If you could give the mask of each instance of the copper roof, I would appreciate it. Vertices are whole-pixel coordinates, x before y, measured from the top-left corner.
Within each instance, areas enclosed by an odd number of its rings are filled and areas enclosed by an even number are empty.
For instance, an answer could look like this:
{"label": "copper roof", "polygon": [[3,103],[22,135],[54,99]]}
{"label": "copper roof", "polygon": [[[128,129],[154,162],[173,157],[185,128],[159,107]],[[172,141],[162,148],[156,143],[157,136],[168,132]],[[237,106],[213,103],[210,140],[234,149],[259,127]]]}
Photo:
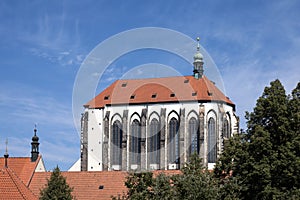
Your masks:
{"label": "copper roof", "polygon": [[214,101],[223,102],[233,106],[235,104],[217,88],[214,83],[204,76],[198,80],[192,76],[179,76],[177,77],[155,78],[123,80],[118,80],[113,83],[85,105],[85,107],[92,108],[102,108],[107,105],[130,104],[160,103],[169,102],[196,101],[207,102]]}

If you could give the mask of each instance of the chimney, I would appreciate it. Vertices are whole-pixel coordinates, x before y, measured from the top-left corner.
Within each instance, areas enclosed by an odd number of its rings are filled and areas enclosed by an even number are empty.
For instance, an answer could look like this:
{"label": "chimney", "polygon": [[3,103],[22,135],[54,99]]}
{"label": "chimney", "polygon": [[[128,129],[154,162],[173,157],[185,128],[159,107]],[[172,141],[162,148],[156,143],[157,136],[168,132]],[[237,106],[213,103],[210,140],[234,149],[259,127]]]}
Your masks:
{"label": "chimney", "polygon": [[9,167],[8,166],[8,160],[9,154],[7,152],[4,154],[5,162],[5,168]]}

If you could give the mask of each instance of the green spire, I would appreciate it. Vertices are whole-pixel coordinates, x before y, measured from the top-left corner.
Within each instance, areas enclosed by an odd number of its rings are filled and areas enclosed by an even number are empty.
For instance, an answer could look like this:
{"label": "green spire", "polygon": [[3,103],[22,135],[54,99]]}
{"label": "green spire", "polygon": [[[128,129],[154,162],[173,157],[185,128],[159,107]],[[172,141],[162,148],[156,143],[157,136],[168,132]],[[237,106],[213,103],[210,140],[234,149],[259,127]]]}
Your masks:
{"label": "green spire", "polygon": [[204,70],[203,69],[203,56],[200,52],[200,42],[199,44],[200,39],[201,38],[197,37],[197,50],[194,56],[194,60],[193,65],[194,63],[194,71],[193,69],[194,77],[197,79],[202,78]]}

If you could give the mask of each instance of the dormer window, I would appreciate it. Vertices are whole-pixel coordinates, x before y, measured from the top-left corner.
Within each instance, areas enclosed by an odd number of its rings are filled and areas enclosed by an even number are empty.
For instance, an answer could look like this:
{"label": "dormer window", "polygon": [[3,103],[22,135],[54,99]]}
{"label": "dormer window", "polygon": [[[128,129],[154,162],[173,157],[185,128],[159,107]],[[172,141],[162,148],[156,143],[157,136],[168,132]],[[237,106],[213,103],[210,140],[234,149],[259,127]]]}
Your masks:
{"label": "dormer window", "polygon": [[184,82],[185,83],[189,83],[189,79],[185,79]]}
{"label": "dormer window", "polygon": [[153,94],[152,94],[151,98],[156,98],[157,96],[157,94],[155,93]]}
{"label": "dormer window", "polygon": [[207,91],[208,96],[213,96],[213,93],[209,91]]}
{"label": "dormer window", "polygon": [[108,95],[104,97],[104,100],[108,100],[109,99],[109,95]]}
{"label": "dormer window", "polygon": [[175,93],[171,93],[170,96],[171,97],[175,97]]}
{"label": "dormer window", "polygon": [[123,83],[122,82],[122,87],[126,87],[127,86],[127,82]]}
{"label": "dormer window", "polygon": [[192,96],[196,96],[197,94],[197,92],[193,92],[192,95]]}
{"label": "dormer window", "polygon": [[134,99],[135,98],[135,94],[131,95],[130,99]]}

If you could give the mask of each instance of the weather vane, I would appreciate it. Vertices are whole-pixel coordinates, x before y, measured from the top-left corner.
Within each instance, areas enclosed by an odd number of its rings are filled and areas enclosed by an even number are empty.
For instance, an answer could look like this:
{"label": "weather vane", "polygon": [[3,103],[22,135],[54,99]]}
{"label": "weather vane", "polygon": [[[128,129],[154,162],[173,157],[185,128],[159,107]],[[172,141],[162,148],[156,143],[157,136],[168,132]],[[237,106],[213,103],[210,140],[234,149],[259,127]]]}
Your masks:
{"label": "weather vane", "polygon": [[8,141],[7,137],[5,142],[6,146],[6,154],[8,154]]}
{"label": "weather vane", "polygon": [[196,38],[197,42],[197,48],[198,52],[200,49],[200,45],[199,40],[200,42],[200,37],[198,37]]}

